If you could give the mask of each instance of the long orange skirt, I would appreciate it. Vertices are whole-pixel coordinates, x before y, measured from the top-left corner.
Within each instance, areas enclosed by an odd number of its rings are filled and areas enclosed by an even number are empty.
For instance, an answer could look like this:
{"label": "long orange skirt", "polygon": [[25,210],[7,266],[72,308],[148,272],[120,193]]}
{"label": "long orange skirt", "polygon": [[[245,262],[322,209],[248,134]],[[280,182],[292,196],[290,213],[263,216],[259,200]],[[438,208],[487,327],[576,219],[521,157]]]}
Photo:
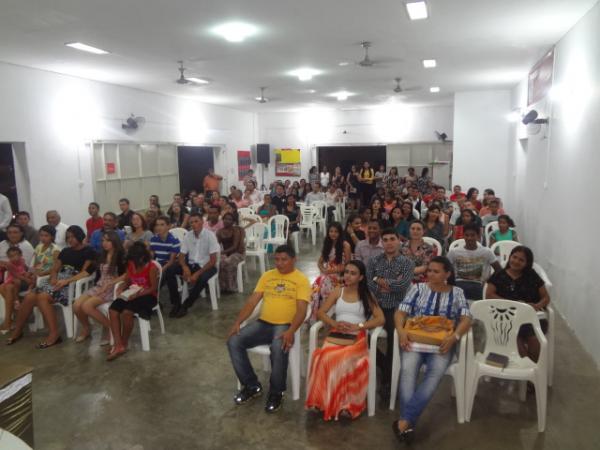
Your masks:
{"label": "long orange skirt", "polygon": [[305,405],[307,409],[315,408],[323,412],[324,420],[338,419],[339,414],[344,410],[348,412],[353,419],[359,416],[365,410],[369,375],[369,362],[366,332],[362,331],[358,334],[356,343],[348,346],[340,346],[326,342],[320,349],[316,349],[313,354],[308,388],[309,392]]}

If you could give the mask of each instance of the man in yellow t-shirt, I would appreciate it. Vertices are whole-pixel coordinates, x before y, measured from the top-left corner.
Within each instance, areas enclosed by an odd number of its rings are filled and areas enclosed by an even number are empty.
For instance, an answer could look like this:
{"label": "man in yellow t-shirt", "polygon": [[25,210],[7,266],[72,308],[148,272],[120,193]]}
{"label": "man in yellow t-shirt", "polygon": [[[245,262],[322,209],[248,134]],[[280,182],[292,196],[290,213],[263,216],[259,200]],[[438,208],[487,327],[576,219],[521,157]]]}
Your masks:
{"label": "man in yellow t-shirt", "polygon": [[[295,267],[296,257],[294,249],[286,244],[275,249],[275,263],[276,269],[268,271],[261,276],[255,290],[241,310],[229,333],[227,344],[233,367],[243,388],[234,396],[234,402],[240,405],[262,394],[262,388],[248,358],[247,349],[260,345],[270,345],[271,366],[270,389],[265,408],[266,413],[273,413],[280,408],[286,386],[288,359],[288,353],[294,343],[294,334],[304,321],[311,296],[311,288],[307,277]],[[262,304],[260,317],[242,328],[241,324],[250,317],[262,298]]]}

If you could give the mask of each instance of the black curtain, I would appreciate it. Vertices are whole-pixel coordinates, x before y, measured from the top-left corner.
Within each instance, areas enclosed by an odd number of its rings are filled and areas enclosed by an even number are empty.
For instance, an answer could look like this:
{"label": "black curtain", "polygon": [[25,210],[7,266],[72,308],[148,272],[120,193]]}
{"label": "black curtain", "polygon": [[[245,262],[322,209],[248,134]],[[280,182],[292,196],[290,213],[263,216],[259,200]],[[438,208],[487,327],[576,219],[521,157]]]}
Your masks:
{"label": "black curtain", "polygon": [[350,171],[353,164],[360,168],[365,161],[369,162],[372,168],[376,171],[381,164],[386,165],[386,145],[375,145],[371,146],[318,146],[318,159],[319,169],[322,169],[325,165],[332,174],[336,166],[340,166],[344,176]]}
{"label": "black curtain", "polygon": [[9,199],[14,214],[18,211],[18,201],[16,185],[14,164],[12,147],[12,143],[0,143],[0,192]]}

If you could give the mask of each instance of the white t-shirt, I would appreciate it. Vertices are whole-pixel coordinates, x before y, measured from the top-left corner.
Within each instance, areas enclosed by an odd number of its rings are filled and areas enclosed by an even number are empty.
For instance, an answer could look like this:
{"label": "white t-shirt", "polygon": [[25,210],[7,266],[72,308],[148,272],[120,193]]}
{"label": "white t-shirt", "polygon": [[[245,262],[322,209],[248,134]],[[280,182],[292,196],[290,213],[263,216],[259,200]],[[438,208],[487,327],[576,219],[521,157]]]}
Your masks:
{"label": "white t-shirt", "polygon": [[68,227],[69,226],[61,222],[55,228],[56,232],[55,239],[55,243],[61,250],[67,246],[66,241],[66,231]]}
{"label": "white t-shirt", "polygon": [[494,254],[488,247],[479,246],[474,250],[468,250],[464,248],[457,248],[449,251],[447,257],[454,266],[457,280],[474,281],[482,282],[489,274],[491,264],[497,260]]}
{"label": "white t-shirt", "polygon": [[324,188],[328,186],[329,185],[330,177],[329,173],[327,172],[321,172],[320,175],[320,182],[322,187]]}

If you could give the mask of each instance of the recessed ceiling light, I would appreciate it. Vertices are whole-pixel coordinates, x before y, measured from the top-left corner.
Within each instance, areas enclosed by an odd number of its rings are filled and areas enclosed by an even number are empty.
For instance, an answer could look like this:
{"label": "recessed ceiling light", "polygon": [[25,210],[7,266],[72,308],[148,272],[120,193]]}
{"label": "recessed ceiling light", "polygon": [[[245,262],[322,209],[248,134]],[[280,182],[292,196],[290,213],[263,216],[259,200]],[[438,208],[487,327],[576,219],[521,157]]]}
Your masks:
{"label": "recessed ceiling light", "polygon": [[409,1],[405,3],[408,15],[411,20],[415,20],[426,19],[428,16],[427,6],[424,0],[417,1]]}
{"label": "recessed ceiling light", "polygon": [[342,61],[341,63],[340,61],[338,65],[341,66],[348,66],[349,64],[350,63],[346,61]]}
{"label": "recessed ceiling light", "polygon": [[314,89],[310,89],[306,91],[306,93],[311,94],[317,93],[316,92],[316,90]]}
{"label": "recessed ceiling light", "polygon": [[425,59],[424,61],[423,59],[423,64],[424,68],[435,68],[437,65],[437,63],[435,59]]}
{"label": "recessed ceiling light", "polygon": [[64,45],[78,50],[100,55],[107,54],[110,52],[79,42],[74,42],[70,43],[67,43]]}
{"label": "recessed ceiling light", "polygon": [[242,42],[247,38],[256,34],[259,30],[253,25],[241,22],[229,22],[215,27],[212,31],[216,34],[222,37],[229,42],[233,42],[237,43]]}
{"label": "recessed ceiling light", "polygon": [[318,70],[310,68],[300,68],[289,72],[289,75],[299,77],[297,78],[301,81],[307,81],[311,80],[314,76],[321,74],[322,72]]}
{"label": "recessed ceiling light", "polygon": [[192,82],[199,84],[209,84],[210,82],[210,81],[205,79],[194,77],[186,77],[186,79]]}
{"label": "recessed ceiling light", "polygon": [[439,93],[440,91],[440,87],[434,86],[432,87],[430,87],[430,92],[433,93]]}
{"label": "recessed ceiling light", "polygon": [[346,91],[340,91],[330,94],[330,96],[335,97],[336,97],[338,101],[343,101],[347,100],[350,96],[354,96],[356,94]]}

